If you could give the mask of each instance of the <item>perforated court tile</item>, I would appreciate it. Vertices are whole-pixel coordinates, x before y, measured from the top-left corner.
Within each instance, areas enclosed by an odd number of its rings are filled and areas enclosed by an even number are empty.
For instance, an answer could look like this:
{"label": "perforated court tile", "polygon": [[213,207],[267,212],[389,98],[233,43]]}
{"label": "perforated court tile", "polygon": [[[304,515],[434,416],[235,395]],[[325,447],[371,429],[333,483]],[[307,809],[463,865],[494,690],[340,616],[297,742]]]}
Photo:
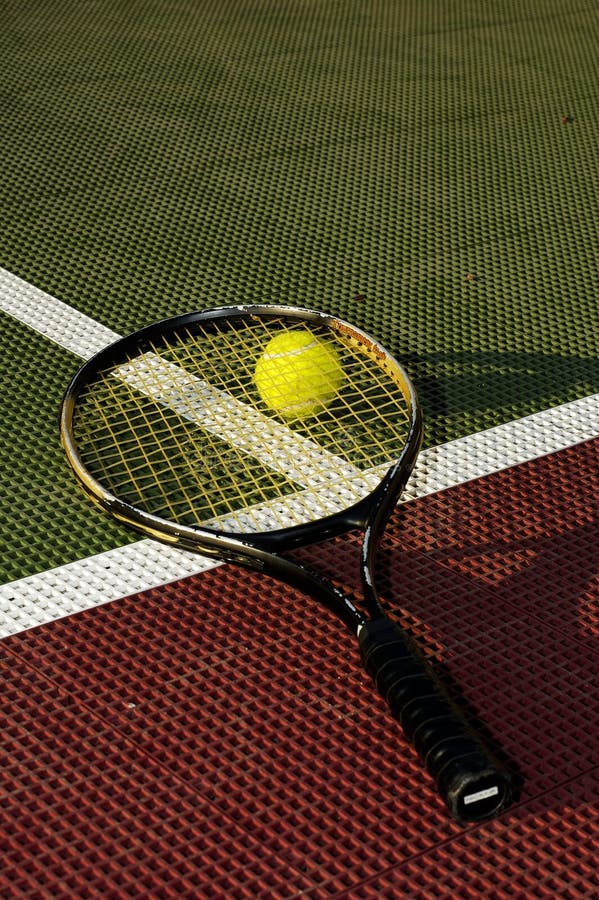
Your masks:
{"label": "perforated court tile", "polygon": [[[353,641],[333,616],[308,599],[273,582],[229,566],[7,638],[1,644],[7,682],[3,822],[9,849],[4,876],[7,896],[94,896],[374,898],[378,896],[527,898],[592,897],[598,886],[593,862],[597,836],[598,759],[597,656],[587,627],[594,622],[595,588],[564,578],[557,601],[551,578],[542,585],[532,553],[554,545],[567,572],[596,558],[597,534],[581,526],[576,541],[562,540],[593,515],[585,488],[570,491],[564,512],[564,491],[577,470],[587,471],[595,441],[406,506],[397,516],[388,542],[394,614],[411,623],[431,658],[443,664],[451,691],[460,687],[471,715],[484,721],[488,739],[512,769],[517,787],[516,803],[496,821],[463,829],[449,820],[426,775],[360,667]],[[348,585],[354,583],[356,536],[323,544],[310,554],[319,568],[343,572]],[[489,524],[501,521],[504,544],[496,541],[494,560],[506,549],[504,569],[464,565],[458,548],[488,546]],[[514,580],[508,535],[528,526],[534,534]],[[460,539],[449,530],[446,550],[441,540],[444,522],[457,522],[460,509],[465,511]],[[474,515],[471,500],[484,492],[487,516]],[[534,584],[536,609],[526,602]]]}
{"label": "perforated court tile", "polygon": [[597,14],[593,3],[566,3],[562,0],[505,0],[500,4],[381,1],[341,8],[325,0],[295,5],[274,0],[222,2],[179,0],[176,5],[137,0],[133,13],[128,4],[38,2],[10,4],[0,27],[0,77],[5,90],[0,207],[3,231],[0,265],[121,334],[188,309],[244,302],[283,302],[327,309],[365,327],[400,357],[407,354],[425,403],[431,446],[596,391],[598,382],[595,266],[597,206]]}

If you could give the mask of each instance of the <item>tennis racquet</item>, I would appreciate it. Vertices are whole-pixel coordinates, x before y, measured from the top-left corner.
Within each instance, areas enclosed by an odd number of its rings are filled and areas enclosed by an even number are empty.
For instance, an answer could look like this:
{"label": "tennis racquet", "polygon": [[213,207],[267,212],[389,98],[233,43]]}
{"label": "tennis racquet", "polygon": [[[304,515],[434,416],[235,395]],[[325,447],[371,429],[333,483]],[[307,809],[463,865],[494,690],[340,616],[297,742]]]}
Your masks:
{"label": "tennis racquet", "polygon": [[[71,467],[87,495],[115,519],[163,542],[260,570],[310,594],[336,613],[357,637],[363,664],[431,775],[451,814],[460,822],[485,820],[498,814],[511,800],[510,777],[479,738],[411,637],[383,613],[376,586],[377,555],[385,525],[414,467],[421,441],[421,416],[416,394],[404,369],[369,335],[336,317],[310,310],[278,306],[237,306],[190,313],[150,325],[107,347],[83,365],[67,389],[60,415],[61,440]],[[363,531],[360,562],[363,599],[359,605],[337,585],[289,556],[290,550],[357,528]],[[291,332],[291,346],[302,345],[297,360],[279,372],[276,363],[262,368],[260,385],[256,379],[257,365],[274,336]],[[273,398],[296,395],[301,388],[291,379],[294,372],[318,394],[323,384],[334,387],[296,416]]]}

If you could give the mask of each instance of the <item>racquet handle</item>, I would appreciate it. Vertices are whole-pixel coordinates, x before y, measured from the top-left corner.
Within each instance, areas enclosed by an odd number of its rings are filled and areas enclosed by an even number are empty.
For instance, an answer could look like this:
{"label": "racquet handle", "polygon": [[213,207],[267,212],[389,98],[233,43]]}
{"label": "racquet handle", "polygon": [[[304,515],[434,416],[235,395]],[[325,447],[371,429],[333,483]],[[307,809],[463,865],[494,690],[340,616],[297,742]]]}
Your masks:
{"label": "racquet handle", "polygon": [[364,624],[359,631],[358,638],[364,667],[373,678],[379,691],[436,783],[440,794],[453,817],[460,822],[485,820],[497,815],[509,802],[511,791],[510,778],[477,737],[461,711],[453,702],[411,640],[389,619],[381,617]]}

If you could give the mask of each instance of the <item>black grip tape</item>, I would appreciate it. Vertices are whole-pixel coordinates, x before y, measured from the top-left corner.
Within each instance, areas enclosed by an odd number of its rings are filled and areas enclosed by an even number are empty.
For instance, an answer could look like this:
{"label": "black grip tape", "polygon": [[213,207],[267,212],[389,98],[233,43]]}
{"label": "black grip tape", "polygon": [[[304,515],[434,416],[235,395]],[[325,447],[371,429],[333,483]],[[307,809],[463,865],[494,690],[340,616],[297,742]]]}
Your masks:
{"label": "black grip tape", "polygon": [[508,804],[511,794],[510,776],[477,736],[459,708],[451,699],[412,640],[391,621],[381,616],[360,628],[358,639],[364,667],[373,678],[379,691],[436,783],[439,791],[453,817],[460,822],[485,820],[494,817]]}

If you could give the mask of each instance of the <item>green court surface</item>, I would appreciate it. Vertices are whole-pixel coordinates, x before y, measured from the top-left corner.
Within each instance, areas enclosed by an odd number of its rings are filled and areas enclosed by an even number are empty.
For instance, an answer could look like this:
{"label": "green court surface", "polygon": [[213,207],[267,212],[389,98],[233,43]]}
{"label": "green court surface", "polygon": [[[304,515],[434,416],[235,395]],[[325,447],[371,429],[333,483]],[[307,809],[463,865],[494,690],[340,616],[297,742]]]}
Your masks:
{"label": "green court surface", "polygon": [[[407,365],[423,404],[427,461],[443,455],[448,487],[514,464],[509,449],[488,466],[498,428],[539,413],[557,451],[596,436],[599,387],[599,5],[591,0],[501,0],[488,4],[465,0],[196,0],[5,0],[0,7],[0,583],[0,612],[9,624],[3,634],[20,633],[12,599],[28,577],[50,578],[47,597],[35,581],[29,591],[48,613],[32,621],[50,623],[71,612],[60,567],[132,545],[137,538],[108,520],[79,493],[59,447],[57,416],[64,389],[88,352],[73,336],[83,328],[99,346],[110,331],[123,335],[151,321],[191,310],[242,303],[285,303],[333,312],[368,331]],[[377,855],[369,844],[370,865],[365,877],[322,876],[312,863],[309,898],[450,897],[427,884],[385,878],[399,861]],[[579,438],[559,434],[549,411],[581,402]],[[70,896],[57,877],[47,883],[24,880],[10,897]],[[222,888],[214,897],[284,897],[283,878],[271,889]],[[542,893],[523,881],[512,896],[591,897],[589,892]],[[463,896],[508,898],[508,887],[484,893],[481,883]],[[145,896],[176,897],[177,890],[155,882]],[[587,452],[577,460],[579,483],[592,476]],[[587,558],[599,553],[596,536],[585,530]],[[542,456],[534,436],[518,460]],[[105,897],[144,896],[142,891],[120,894],[116,877]],[[88,896],[80,883],[72,882],[70,897]],[[462,438],[474,449],[452,457]],[[560,494],[568,503],[565,475]],[[180,896],[194,896],[187,883]]]}
{"label": "green court surface", "polygon": [[[599,381],[597,354],[597,121],[593,111],[599,101],[595,4],[501,3],[487,9],[465,3],[255,3],[54,3],[10,4],[0,33],[3,101],[1,266],[120,333],[175,312],[239,302],[287,302],[336,312],[364,327],[407,362],[422,397],[430,446],[595,392]],[[11,501],[1,523],[9,541],[31,534],[42,567],[66,560],[59,541],[44,546],[56,502],[68,534],[87,532],[54,482],[55,416],[40,415],[33,441],[26,411],[42,413],[26,378],[21,390],[3,391],[2,452],[26,442],[29,465],[45,474],[36,491],[37,517]],[[4,378],[16,389],[14,363],[34,366],[39,341],[2,320]],[[72,363],[50,347],[44,361],[53,391],[42,390],[46,404],[56,404]],[[4,563],[3,576],[10,579],[35,568],[18,554]],[[87,539],[97,549],[96,521]]]}

